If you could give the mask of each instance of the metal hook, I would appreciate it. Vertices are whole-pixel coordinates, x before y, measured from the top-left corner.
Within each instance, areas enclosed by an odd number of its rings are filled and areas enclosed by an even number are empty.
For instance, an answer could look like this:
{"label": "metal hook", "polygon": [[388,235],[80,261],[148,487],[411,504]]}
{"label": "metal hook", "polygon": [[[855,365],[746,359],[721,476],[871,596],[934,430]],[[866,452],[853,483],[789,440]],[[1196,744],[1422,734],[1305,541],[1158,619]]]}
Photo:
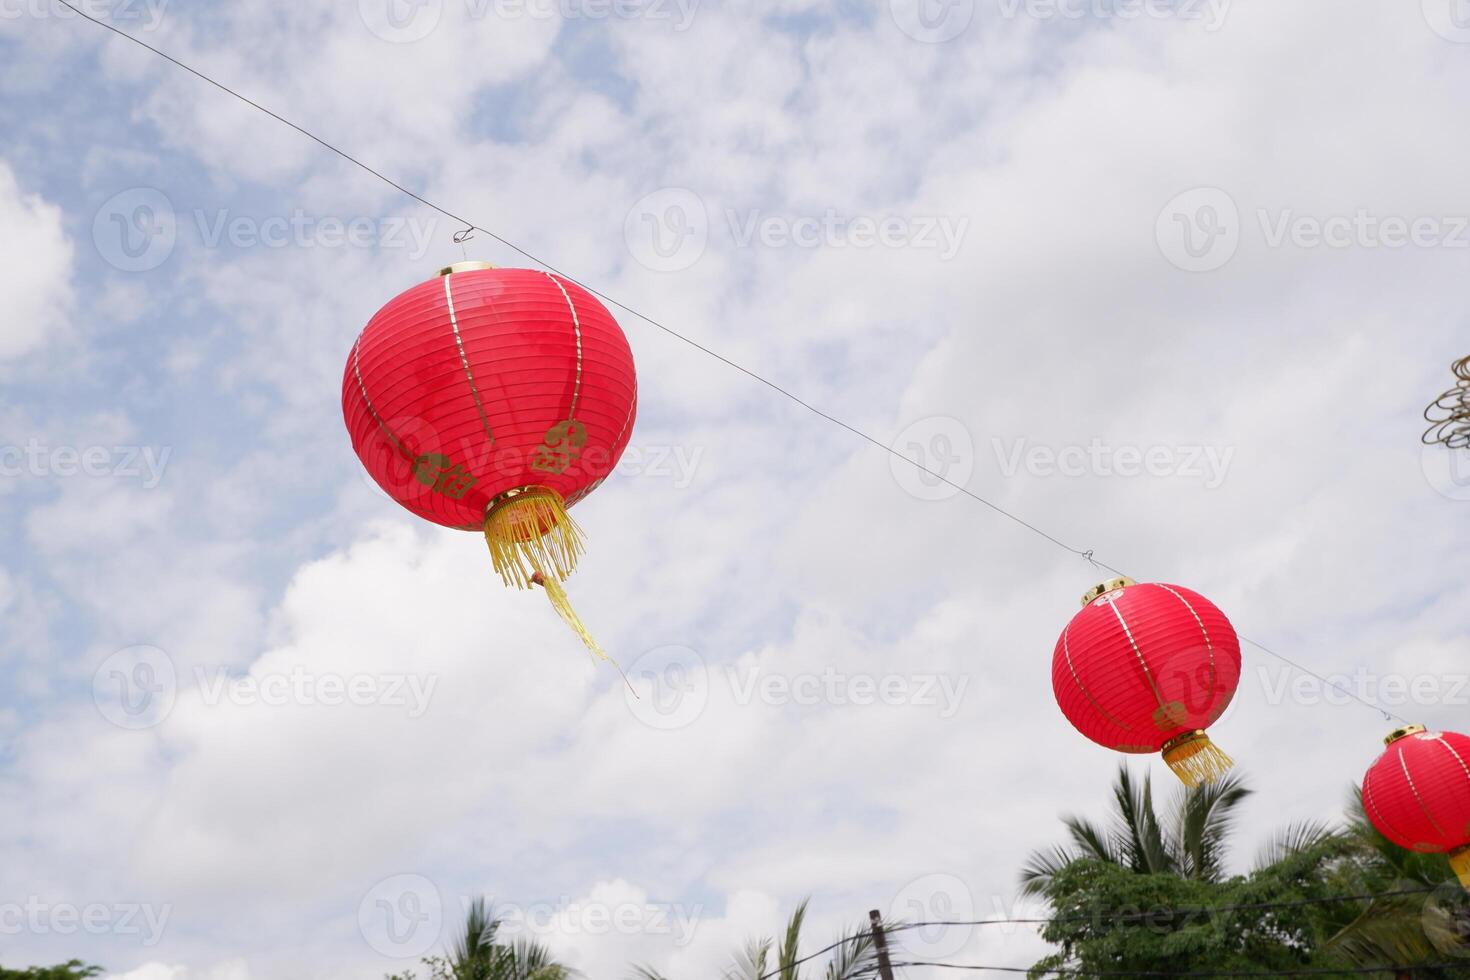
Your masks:
{"label": "metal hook", "polygon": [[468,261],[468,252],[465,243],[473,239],[475,230],[474,225],[469,225],[463,230],[454,233],[452,237],[454,243],[461,245],[462,256]]}

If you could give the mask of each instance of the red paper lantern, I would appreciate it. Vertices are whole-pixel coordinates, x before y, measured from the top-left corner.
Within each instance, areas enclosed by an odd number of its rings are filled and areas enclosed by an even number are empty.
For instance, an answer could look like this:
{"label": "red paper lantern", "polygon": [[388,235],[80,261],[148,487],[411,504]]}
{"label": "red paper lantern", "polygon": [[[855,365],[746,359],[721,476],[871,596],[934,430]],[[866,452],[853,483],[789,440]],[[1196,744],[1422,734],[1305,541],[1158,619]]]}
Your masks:
{"label": "red paper lantern", "polygon": [[1162,753],[1169,766],[1188,786],[1213,781],[1229,769],[1233,762],[1204,734],[1230,704],[1239,680],[1241,661],[1237,635],[1225,615],[1207,599],[1186,588],[1158,583],[1138,584],[1127,578],[1117,578],[1097,586],[1082,597],[1083,607],[1062,632],[1054,651],[1053,684],[1059,707],[1077,729],[1094,742],[1123,753]]}
{"label": "red paper lantern", "polygon": [[1470,890],[1470,737],[1452,732],[1429,732],[1421,725],[1412,725],[1396,730],[1385,739],[1386,750],[1369,769],[1362,784],[1363,806],[1371,822],[1383,835],[1401,847],[1421,853],[1446,854],[1462,884]]}
{"label": "red paper lantern", "polygon": [[559,584],[570,574],[582,549],[582,533],[566,510],[598,486],[616,465],[631,435],[636,409],[636,377],[629,344],[612,315],[590,293],[565,278],[541,271],[496,268],[480,261],[455,264],[390,300],[366,325],[348,357],[343,386],[343,413],[354,449],[377,484],[410,512],[446,527],[484,532],[495,568],[509,586],[543,585],[558,610],[594,653],[604,656],[573,612]]}

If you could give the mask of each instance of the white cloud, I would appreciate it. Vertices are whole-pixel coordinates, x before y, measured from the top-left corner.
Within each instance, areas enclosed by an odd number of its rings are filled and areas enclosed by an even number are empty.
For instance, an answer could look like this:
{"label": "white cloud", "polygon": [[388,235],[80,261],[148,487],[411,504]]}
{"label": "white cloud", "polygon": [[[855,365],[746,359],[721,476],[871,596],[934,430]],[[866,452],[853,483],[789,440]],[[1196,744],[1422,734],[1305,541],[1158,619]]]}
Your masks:
{"label": "white cloud", "polygon": [[242,962],[228,962],[201,970],[194,970],[182,965],[171,965],[159,962],[150,962],[123,973],[106,974],[102,980],[249,980],[250,974],[247,965]]}
{"label": "white cloud", "polygon": [[4,160],[0,160],[0,227],[6,230],[0,238],[0,295],[5,296],[6,312],[0,328],[0,361],[13,360],[37,350],[69,328],[68,316],[73,300],[71,281],[72,246],[63,227],[61,211],[57,206],[22,188],[14,171]]}
{"label": "white cloud", "polygon": [[[0,842],[0,891],[23,884],[63,896],[134,894],[177,906],[160,950],[102,944],[109,963],[149,960],[158,977],[237,956],[257,975],[373,976],[403,966],[373,952],[358,929],[359,902],[379,880],[408,872],[431,879],[454,918],[462,898],[701,907],[690,944],[660,934],[592,935],[565,911],[546,941],[596,977],[645,959],[678,976],[708,975],[746,935],[775,932],[799,897],[814,892],[812,949],[874,907],[1009,914],[1022,855],[1057,838],[1056,812],[1101,810],[1116,757],[1079,739],[1050,702],[1050,648],[1093,570],[971,500],[917,501],[893,475],[889,459],[626,316],[644,382],[638,443],[704,452],[687,487],[649,472],[615,478],[579,509],[593,547],[570,588],[586,619],[642,685],[652,650],[691,650],[696,717],[672,730],[641,722],[610,669],[594,670],[539,597],[502,590],[476,538],[413,525],[357,479],[337,418],[342,354],[375,306],[456,252],[442,240],[422,265],[360,251],[259,250],[239,257],[181,251],[183,283],[225,319],[171,347],[174,382],[194,381],[231,410],[205,430],[234,447],[227,464],[181,458],[178,483],[149,494],[76,484],[27,512],[28,545],[73,604],[98,620],[97,640],[52,679],[82,684],[122,637],[166,649],[184,679],[171,715],[153,731],[112,729],[82,695],[15,739],[0,826],[54,826]],[[886,438],[931,415],[958,418],[972,437],[973,490],[1143,578],[1179,581],[1209,594],[1250,634],[1313,666],[1452,674],[1463,660],[1466,587],[1444,577],[1465,547],[1458,507],[1423,477],[1416,419],[1463,340],[1462,252],[1271,247],[1257,213],[1468,215],[1455,80],[1467,70],[1411,10],[1346,18],[1326,2],[1232,9],[1225,25],[984,23],[950,46],[912,42],[886,16],[797,39],[734,10],[706,9],[686,35],[620,23],[608,42],[633,94],[590,91],[550,46],[557,32],[541,24],[458,23],[404,46],[366,37],[355,13],[232,8],[230,27],[275,59],[258,65],[177,24],[165,37],[245,89],[519,237],[572,270]],[[1258,786],[1241,851],[1283,817],[1328,816],[1374,754],[1380,721],[1366,710],[1282,699],[1276,663],[1250,650],[1239,702],[1218,735]],[[960,252],[947,263],[919,250],[741,248],[721,232],[686,272],[645,270],[623,248],[627,209],[652,189],[694,188],[717,225],[728,208],[776,214],[936,215],[971,221]],[[356,215],[399,205],[289,133],[219,105],[189,79],[157,76],[142,89],[149,117],[198,154],[217,184],[258,181],[285,205]],[[1222,482],[1002,473],[994,439],[1044,445],[1197,445],[1234,449]],[[421,716],[396,705],[209,703],[216,666],[260,684],[271,678],[414,675],[438,681]],[[1171,265],[1154,236],[1161,207],[1200,185],[1226,190],[1243,216],[1239,252],[1217,272],[1188,274]],[[938,704],[856,704],[853,678],[912,683],[923,674],[964,686],[950,715]],[[510,80],[524,82],[517,140],[483,138],[466,107]],[[1028,931],[976,930],[954,957],[1026,965],[1040,945]],[[1454,725],[1464,708],[1429,704],[1415,716]],[[269,575],[242,569],[264,550],[282,556]],[[281,501],[324,498],[320,513],[290,513]]]}

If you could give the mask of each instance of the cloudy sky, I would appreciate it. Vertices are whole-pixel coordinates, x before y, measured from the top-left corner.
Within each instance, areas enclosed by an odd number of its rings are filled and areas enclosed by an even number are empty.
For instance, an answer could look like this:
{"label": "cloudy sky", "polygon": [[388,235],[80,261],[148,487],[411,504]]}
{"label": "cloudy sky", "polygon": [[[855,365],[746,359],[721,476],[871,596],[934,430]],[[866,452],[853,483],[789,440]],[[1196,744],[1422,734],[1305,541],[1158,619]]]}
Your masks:
{"label": "cloudy sky", "polygon": [[[1050,695],[1051,646],[1097,572],[1082,560],[621,310],[640,373],[640,420],[618,475],[576,509],[591,547],[570,588],[585,618],[644,694],[633,702],[614,670],[596,668],[539,597],[502,588],[478,537],[417,522],[364,478],[340,420],[341,367],[360,327],[387,299],[461,257],[526,264],[485,234],[456,246],[457,226],[215,88],[46,0],[0,0],[0,950],[5,966],[86,958],[129,980],[372,980],[440,947],[469,896],[481,895],[594,979],[646,961],[682,980],[712,976],[744,937],[773,930],[809,894],[812,950],[875,908],[906,917],[1006,917],[1026,852],[1057,839],[1059,813],[1101,811],[1117,758],[1074,733]],[[1467,727],[1470,465],[1419,444],[1420,414],[1470,347],[1468,320],[1470,4],[1441,0],[1345,8],[1328,0],[894,0],[825,4],[804,0],[332,0],[322,3],[87,0],[83,8],[214,76],[424,194],[1136,578],[1185,584],[1216,600],[1244,634],[1431,727]],[[1249,647],[1239,697],[1215,733],[1256,788],[1235,856],[1240,868],[1281,821],[1335,815],[1390,723]],[[910,933],[908,955],[1027,966],[1044,947],[1022,929]]]}

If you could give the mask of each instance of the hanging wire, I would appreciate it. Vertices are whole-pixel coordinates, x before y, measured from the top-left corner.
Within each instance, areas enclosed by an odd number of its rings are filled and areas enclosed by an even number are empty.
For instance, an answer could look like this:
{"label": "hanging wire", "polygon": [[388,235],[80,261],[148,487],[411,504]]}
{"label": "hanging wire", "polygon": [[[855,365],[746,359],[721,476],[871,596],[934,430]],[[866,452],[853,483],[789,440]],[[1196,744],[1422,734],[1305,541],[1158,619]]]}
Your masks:
{"label": "hanging wire", "polygon": [[[1218,978],[1257,978],[1297,976],[1319,976],[1368,975],[1407,970],[1466,970],[1466,963],[1416,964],[1393,964],[1371,967],[1294,968],[1266,971],[1107,971],[1061,968],[1049,969],[963,964],[921,960],[910,960],[890,964],[895,969],[921,966],[966,971],[991,971],[1003,973],[1064,977],[1129,977]],[[874,976],[876,971],[866,969],[862,976]]]}
{"label": "hanging wire", "polygon": [[1442,444],[1451,449],[1470,449],[1470,355],[1453,363],[1451,370],[1458,379],[1456,386],[1443,394],[1425,409],[1424,418],[1432,424],[1422,437],[1424,444]]}
{"label": "hanging wire", "polygon": [[1155,910],[1148,912],[1005,919],[941,920],[906,922],[884,927],[887,933],[927,927],[963,927],[1001,925],[1047,925],[1080,922],[1099,922],[1124,923],[1136,921],[1155,921],[1165,915],[1171,918],[1200,916],[1245,911],[1264,911],[1277,909],[1296,908],[1389,898],[1432,894],[1446,887],[1441,885],[1407,889],[1329,896],[1318,898],[1204,907],[1205,906]]}
{"label": "hanging wire", "polygon": [[459,245],[460,249],[460,254],[465,258],[465,262],[469,262],[469,248],[465,248],[465,242],[470,241],[475,237],[475,229],[473,225],[463,231],[454,232],[454,244]]}
{"label": "hanging wire", "polygon": [[[1247,911],[1264,911],[1433,894],[1442,891],[1446,885],[1416,888],[1259,903],[1152,910],[1147,912],[1102,914],[1027,918],[956,920],[933,920],[882,924],[883,931],[889,935],[908,930],[932,927],[956,927],[1032,925],[1039,926],[1085,922],[1126,923],[1136,921],[1157,921],[1160,917],[1183,918]],[[793,961],[792,966],[798,966],[822,956],[850,943],[864,941],[872,935],[871,930],[863,929]],[[756,980],[769,980],[784,972],[779,968],[761,976]],[[1456,895],[1460,893],[1458,887],[1450,886]],[[895,965],[904,965],[931,965],[911,963]]]}
{"label": "hanging wire", "polygon": [[[1074,547],[1043,529],[952,480],[852,424],[817,407],[785,387],[566,272],[492,230],[476,224],[425,197],[294,122],[163,51],[76,6],[69,0],[54,0],[82,18],[150,52],[317,143],[335,155],[440,215],[467,226],[455,235],[456,244],[469,240],[459,237],[478,231],[537,265],[577,285],[611,305],[759,383],[808,412],[909,465],[1065,551],[1115,575],[1124,576],[1125,572],[1094,557],[1094,550]],[[1295,669],[1326,684],[1390,720],[1406,721],[1378,704],[1242,635],[1240,639]]]}

